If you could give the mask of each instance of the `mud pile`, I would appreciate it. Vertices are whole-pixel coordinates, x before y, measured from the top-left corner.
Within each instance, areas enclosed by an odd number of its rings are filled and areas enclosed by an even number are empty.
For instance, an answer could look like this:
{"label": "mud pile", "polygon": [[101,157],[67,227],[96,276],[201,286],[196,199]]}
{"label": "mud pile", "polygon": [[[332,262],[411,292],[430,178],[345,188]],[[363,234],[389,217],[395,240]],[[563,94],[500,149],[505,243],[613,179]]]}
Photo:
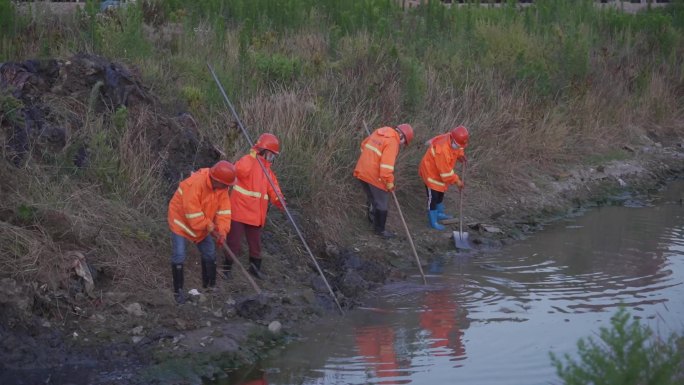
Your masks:
{"label": "mud pile", "polygon": [[52,154],[68,151],[75,167],[88,167],[91,152],[86,140],[74,141],[88,136],[86,119],[94,114],[111,119],[113,113],[120,107],[126,107],[131,114],[138,114],[152,109],[154,118],[147,119],[144,135],[152,152],[164,161],[163,176],[171,185],[195,168],[207,166],[218,160],[220,153],[200,136],[196,122],[190,114],[183,112],[171,116],[143,83],[137,73],[123,64],[111,61],[99,56],[87,54],[78,54],[66,60],[34,60],[0,63],[0,130],[4,144],[5,158],[17,167],[32,159],[42,162],[50,159]]}

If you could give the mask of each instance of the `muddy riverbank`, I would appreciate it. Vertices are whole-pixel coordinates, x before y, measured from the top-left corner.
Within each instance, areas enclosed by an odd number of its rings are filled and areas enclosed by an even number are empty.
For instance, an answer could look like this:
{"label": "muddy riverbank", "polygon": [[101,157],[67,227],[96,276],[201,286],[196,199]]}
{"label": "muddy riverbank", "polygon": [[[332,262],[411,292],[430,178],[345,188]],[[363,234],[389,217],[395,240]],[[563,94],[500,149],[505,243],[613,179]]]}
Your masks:
{"label": "muddy riverbank", "polygon": [[[2,383],[27,384],[39,382],[84,384],[199,383],[204,379],[225,377],[233,369],[256,361],[266,352],[288,342],[292,332],[303,333],[315,324],[321,315],[337,312],[322,282],[299,257],[270,245],[269,258],[281,260],[270,267],[268,281],[260,283],[267,294],[255,297],[241,277],[222,284],[217,292],[201,294],[188,304],[176,307],[166,291],[145,294],[104,292],[97,299],[88,298],[89,308],[73,305],[57,317],[53,308],[48,312],[50,297],[38,287],[5,278],[0,286],[3,295],[0,330],[3,336],[0,350]],[[531,190],[529,194],[503,199],[485,209],[468,211],[467,230],[476,249],[496,248],[539,230],[548,222],[588,206],[622,204],[631,194],[647,195],[684,171],[684,151],[675,137],[668,143],[654,143],[625,151],[631,154],[630,158],[603,164],[578,167],[563,175],[548,175],[549,183]],[[360,299],[372,288],[417,274],[412,255],[404,237],[382,242],[369,233],[346,245],[328,244],[320,261],[345,310],[361,305]],[[414,240],[424,264],[429,256],[453,250],[453,241],[448,231],[438,232],[429,230],[416,215],[410,222]]]}

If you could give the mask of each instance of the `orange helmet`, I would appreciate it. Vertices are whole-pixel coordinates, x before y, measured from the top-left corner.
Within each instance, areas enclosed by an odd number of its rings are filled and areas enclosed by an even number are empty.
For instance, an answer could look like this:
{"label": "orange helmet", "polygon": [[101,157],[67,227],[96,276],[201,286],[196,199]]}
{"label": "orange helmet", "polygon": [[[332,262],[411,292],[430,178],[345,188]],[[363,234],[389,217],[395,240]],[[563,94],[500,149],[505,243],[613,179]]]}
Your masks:
{"label": "orange helmet", "polygon": [[450,135],[452,139],[453,140],[459,145],[462,147],[466,147],[468,143],[469,137],[469,133],[467,129],[463,126],[459,126],[454,128],[450,131]]}
{"label": "orange helmet", "polygon": [[236,178],[236,171],[235,166],[231,163],[225,160],[221,160],[211,167],[209,173],[210,177],[214,180],[220,183],[227,185],[231,185],[235,184]]}
{"label": "orange helmet", "polygon": [[396,128],[404,135],[405,139],[405,145],[409,145],[409,144],[412,140],[414,136],[414,134],[412,126],[408,124],[401,124]]}
{"label": "orange helmet", "polygon": [[254,146],[258,150],[267,150],[272,152],[278,156],[280,148],[279,142],[276,136],[270,133],[263,133],[258,139]]}

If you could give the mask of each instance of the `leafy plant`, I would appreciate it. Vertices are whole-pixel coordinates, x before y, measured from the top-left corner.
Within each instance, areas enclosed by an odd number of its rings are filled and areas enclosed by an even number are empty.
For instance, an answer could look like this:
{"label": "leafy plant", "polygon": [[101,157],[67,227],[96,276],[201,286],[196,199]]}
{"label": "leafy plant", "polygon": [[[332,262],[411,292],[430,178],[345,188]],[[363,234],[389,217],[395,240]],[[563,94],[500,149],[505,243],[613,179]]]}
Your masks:
{"label": "leafy plant", "polygon": [[580,339],[577,344],[579,361],[575,361],[569,354],[565,354],[563,360],[551,352],[551,358],[559,376],[564,380],[566,385],[641,385],[645,384],[658,385],[670,385],[681,384],[683,354],[678,350],[674,334],[666,341],[656,339],[649,328],[641,325],[637,319],[630,321],[631,316],[623,307],[611,319],[611,328],[601,328],[599,333],[600,341],[596,341],[592,338]]}

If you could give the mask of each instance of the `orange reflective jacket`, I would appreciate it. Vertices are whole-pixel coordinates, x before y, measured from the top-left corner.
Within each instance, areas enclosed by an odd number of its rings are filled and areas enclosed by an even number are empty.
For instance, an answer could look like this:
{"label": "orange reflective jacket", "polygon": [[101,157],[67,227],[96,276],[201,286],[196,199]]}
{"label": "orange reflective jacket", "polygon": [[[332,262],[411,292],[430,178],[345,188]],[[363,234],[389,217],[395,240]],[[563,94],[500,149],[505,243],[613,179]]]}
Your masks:
{"label": "orange reflective jacket", "polygon": [[171,231],[197,243],[201,242],[208,234],[207,228],[210,223],[214,223],[216,232],[225,236],[230,231],[231,217],[231,204],[227,189],[213,189],[209,172],[209,168],[201,168],[180,183],[169,204],[168,213],[168,221]]}
{"label": "orange reflective jacket", "polygon": [[400,137],[398,133],[391,127],[383,127],[376,130],[361,143],[361,154],[356,165],[353,176],[370,184],[384,191],[388,191],[387,184],[394,183],[394,168],[397,155],[399,151]]}
{"label": "orange reflective jacket", "polygon": [[420,163],[419,168],[419,173],[425,184],[429,188],[436,191],[446,192],[449,185],[457,183],[460,179],[458,175],[454,173],[454,168],[458,159],[464,155],[464,149],[460,147],[456,149],[452,149],[450,134],[446,133],[435,137],[429,141],[429,146]]}
{"label": "orange reflective jacket", "polygon": [[[262,227],[265,223],[269,200],[278,207],[282,209],[282,205],[258,162],[256,151],[252,149],[249,154],[244,156],[235,164],[237,173],[237,183],[234,185],[230,195],[233,209],[233,220],[242,223],[254,226]],[[271,163],[259,155],[259,158],[265,167],[280,194],[280,188],[275,175],[271,170]]]}

